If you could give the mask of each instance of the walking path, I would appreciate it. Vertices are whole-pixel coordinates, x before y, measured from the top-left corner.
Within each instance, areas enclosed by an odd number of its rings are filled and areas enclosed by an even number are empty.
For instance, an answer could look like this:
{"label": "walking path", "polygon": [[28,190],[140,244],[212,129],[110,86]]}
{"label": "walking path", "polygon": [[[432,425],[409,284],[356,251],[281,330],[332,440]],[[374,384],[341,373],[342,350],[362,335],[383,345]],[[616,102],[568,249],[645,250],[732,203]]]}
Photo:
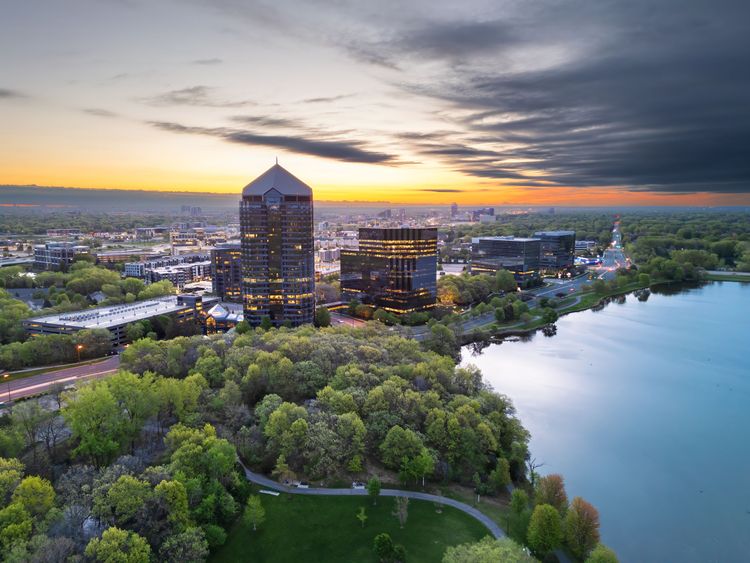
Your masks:
{"label": "walking path", "polygon": [[[385,497],[406,497],[412,499],[434,502],[453,507],[471,516],[482,523],[492,534],[496,538],[501,538],[506,536],[505,532],[489,517],[475,508],[465,503],[441,496],[425,493],[393,489],[382,489],[379,495]],[[243,465],[247,480],[263,487],[292,494],[323,496],[368,496],[368,490],[343,488],[300,488],[285,486],[263,475],[251,471]]]}

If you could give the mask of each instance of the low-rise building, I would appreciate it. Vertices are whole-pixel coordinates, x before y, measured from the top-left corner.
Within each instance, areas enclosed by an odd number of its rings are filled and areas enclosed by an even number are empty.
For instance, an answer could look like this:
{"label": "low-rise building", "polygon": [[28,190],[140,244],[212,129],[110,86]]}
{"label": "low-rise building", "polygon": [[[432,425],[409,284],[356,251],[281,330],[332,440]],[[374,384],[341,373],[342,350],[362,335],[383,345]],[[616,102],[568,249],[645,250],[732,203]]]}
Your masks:
{"label": "low-rise building", "polygon": [[57,314],[23,320],[24,329],[31,335],[64,334],[74,334],[80,330],[101,328],[109,330],[112,335],[113,348],[126,343],[126,327],[132,323],[163,315],[174,316],[176,323],[203,322],[204,310],[217,302],[218,298],[203,298],[199,296],[178,295],[164,297],[124,304],[102,307],[75,312]]}
{"label": "low-rise building", "polygon": [[67,268],[78,256],[89,255],[89,246],[79,245],[73,242],[62,241],[58,242],[49,241],[43,244],[34,245],[34,267],[38,269],[47,270],[58,270]]}

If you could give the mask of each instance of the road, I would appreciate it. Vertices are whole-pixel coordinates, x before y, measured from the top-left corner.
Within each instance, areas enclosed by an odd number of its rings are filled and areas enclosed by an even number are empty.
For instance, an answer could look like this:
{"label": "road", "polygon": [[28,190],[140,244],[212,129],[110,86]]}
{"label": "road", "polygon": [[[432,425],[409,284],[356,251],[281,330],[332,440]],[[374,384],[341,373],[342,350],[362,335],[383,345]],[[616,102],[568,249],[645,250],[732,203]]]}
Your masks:
{"label": "road", "polygon": [[[411,499],[435,502],[454,507],[481,522],[495,538],[505,537],[504,531],[489,517],[475,508],[465,503],[441,496],[425,493],[393,489],[381,489],[380,496],[386,497],[406,497]],[[295,494],[322,496],[368,496],[367,490],[344,488],[310,488],[302,489],[283,485],[263,475],[251,471],[245,467],[245,473],[247,480],[263,487],[277,491]]]}
{"label": "road", "polygon": [[0,402],[6,402],[46,392],[57,383],[68,384],[93,379],[97,379],[115,373],[119,367],[120,359],[118,354],[97,363],[71,367],[14,380],[0,384]]}
{"label": "road", "polygon": [[331,322],[331,326],[347,326],[356,328],[357,327],[365,325],[366,321],[359,319],[333,311],[330,312]]}

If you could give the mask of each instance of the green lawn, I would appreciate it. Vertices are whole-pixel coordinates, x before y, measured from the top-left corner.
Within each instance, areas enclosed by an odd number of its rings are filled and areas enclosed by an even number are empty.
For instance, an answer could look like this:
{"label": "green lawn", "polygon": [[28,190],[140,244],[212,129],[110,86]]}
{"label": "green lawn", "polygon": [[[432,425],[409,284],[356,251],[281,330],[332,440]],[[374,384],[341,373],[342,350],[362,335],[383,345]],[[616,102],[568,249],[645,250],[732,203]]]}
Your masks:
{"label": "green lawn", "polygon": [[[260,495],[266,514],[266,522],[255,532],[240,519],[230,533],[226,543],[211,558],[212,562],[252,561],[256,563],[317,561],[329,563],[377,562],[372,548],[374,536],[383,532],[389,533],[394,542],[404,544],[410,562],[440,562],[447,546],[479,540],[490,533],[483,525],[469,516],[451,507],[444,507],[439,515],[431,502],[411,500],[409,504],[408,519],[403,530],[399,528],[398,520],[391,514],[395,502],[393,498],[379,497],[377,507],[366,497],[319,497],[283,494],[277,497]],[[365,506],[368,519],[363,529],[355,516],[360,506]]]}

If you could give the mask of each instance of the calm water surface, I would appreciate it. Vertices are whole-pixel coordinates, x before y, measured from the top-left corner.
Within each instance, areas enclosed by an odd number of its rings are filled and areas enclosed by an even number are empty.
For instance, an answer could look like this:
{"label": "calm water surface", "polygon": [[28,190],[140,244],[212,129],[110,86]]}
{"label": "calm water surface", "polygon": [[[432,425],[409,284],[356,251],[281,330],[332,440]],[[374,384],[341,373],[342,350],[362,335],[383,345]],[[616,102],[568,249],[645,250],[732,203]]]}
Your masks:
{"label": "calm water surface", "polygon": [[589,311],[566,316],[557,322],[557,335],[548,338],[538,332],[530,341],[495,343],[476,356],[464,349],[464,362],[478,365],[494,389],[511,397],[525,426],[531,431],[531,454],[545,464],[540,473],[563,473],[569,497],[583,496],[600,510],[603,539],[627,562],[750,562],[750,284],[718,282],[670,295],[653,294],[646,303],[629,296],[624,304],[611,304],[598,312]]}

